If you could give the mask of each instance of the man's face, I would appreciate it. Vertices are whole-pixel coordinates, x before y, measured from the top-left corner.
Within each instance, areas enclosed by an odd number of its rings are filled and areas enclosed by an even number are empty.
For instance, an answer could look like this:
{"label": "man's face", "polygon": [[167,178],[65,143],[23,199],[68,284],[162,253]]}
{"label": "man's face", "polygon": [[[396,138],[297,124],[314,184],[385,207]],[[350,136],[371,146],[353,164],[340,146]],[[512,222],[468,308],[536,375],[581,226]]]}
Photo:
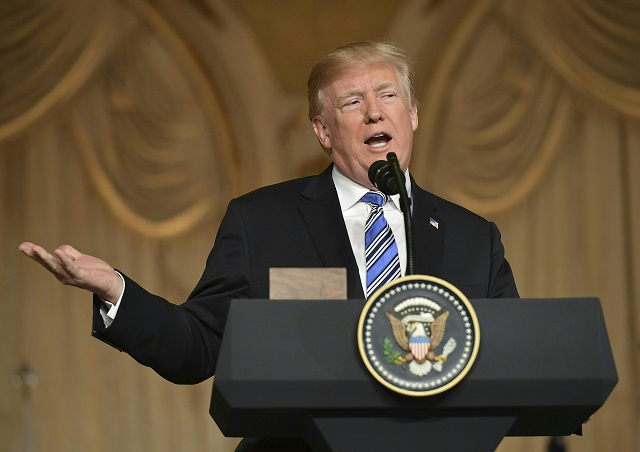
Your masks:
{"label": "man's face", "polygon": [[325,91],[324,105],[321,114],[313,118],[313,128],[320,142],[327,151],[338,169],[349,178],[366,187],[374,188],[368,178],[368,170],[372,163],[378,160],[386,160],[387,152],[396,152],[402,171],[408,168],[412,150],[413,134],[418,125],[417,107],[411,103],[402,85],[396,69],[391,65],[380,63],[347,70],[332,82]]}

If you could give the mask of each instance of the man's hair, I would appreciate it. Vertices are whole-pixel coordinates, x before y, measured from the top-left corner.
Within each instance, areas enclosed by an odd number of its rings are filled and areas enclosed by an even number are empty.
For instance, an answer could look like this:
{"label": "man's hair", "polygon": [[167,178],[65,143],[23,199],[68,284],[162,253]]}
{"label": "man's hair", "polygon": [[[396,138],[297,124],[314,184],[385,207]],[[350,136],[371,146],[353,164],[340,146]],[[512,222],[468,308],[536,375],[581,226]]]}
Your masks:
{"label": "man's hair", "polygon": [[317,60],[311,68],[308,83],[309,120],[320,114],[323,106],[325,89],[347,69],[379,63],[391,64],[397,70],[409,101],[412,106],[416,103],[412,79],[414,71],[410,60],[400,48],[385,42],[363,41],[350,43],[335,49],[326,55]]}

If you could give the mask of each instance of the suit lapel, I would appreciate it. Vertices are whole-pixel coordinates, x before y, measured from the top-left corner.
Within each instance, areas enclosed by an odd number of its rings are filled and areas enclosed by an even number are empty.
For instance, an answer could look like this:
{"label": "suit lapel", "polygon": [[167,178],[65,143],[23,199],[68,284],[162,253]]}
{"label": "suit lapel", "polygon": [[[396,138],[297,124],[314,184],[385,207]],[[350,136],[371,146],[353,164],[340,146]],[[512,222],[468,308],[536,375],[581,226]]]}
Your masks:
{"label": "suit lapel", "polygon": [[336,190],[331,175],[332,165],[327,170],[312,179],[309,185],[302,191],[299,209],[320,258],[325,267],[339,267],[347,269],[347,292],[348,298],[363,299],[364,295],[361,284],[358,270],[342,214]]}
{"label": "suit lapel", "polygon": [[[446,229],[446,225],[444,219],[438,215],[437,209],[430,198],[428,193],[417,186],[412,179],[412,188],[413,210],[412,218],[413,222],[414,246],[414,268],[416,273],[433,276],[440,277],[442,272],[442,268],[444,253],[444,240]],[[436,223],[431,223],[432,218]]]}

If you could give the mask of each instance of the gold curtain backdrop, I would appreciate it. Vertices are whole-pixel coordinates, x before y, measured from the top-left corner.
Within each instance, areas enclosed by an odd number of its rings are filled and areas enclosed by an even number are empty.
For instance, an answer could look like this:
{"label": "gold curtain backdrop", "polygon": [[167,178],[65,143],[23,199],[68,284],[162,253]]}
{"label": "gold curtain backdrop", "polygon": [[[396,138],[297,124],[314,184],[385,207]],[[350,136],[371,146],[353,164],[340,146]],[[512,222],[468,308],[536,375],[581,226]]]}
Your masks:
{"label": "gold curtain backdrop", "polygon": [[[640,39],[640,5],[637,0],[594,1],[402,0],[389,1],[233,0],[64,0],[6,0],[0,4],[0,238],[4,263],[0,278],[0,450],[133,450],[233,450],[238,440],[224,438],[208,415],[211,381],[194,386],[175,386],[90,336],[90,295],[62,286],[17,251],[17,244],[28,239],[52,248],[64,242],[103,258],[154,292],[181,304],[199,277],[228,200],[258,186],[321,171],[328,163],[306,119],[306,78],[310,64],[333,47],[356,39],[384,39],[405,48],[416,63],[416,87],[421,106],[411,171],[421,185],[498,222],[522,297],[596,296],[601,299],[620,380],[609,400],[584,429],[584,436],[567,438],[568,451],[640,451]],[[547,438],[506,438],[499,451],[544,451]],[[33,389],[15,377],[25,367],[39,377]]]}

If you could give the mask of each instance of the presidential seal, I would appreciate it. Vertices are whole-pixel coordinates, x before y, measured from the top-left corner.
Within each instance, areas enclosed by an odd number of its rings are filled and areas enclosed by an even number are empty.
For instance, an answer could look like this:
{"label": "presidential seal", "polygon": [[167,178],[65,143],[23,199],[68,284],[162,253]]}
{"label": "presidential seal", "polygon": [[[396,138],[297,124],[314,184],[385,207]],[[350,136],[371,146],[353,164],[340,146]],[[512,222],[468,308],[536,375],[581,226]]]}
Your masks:
{"label": "presidential seal", "polygon": [[396,392],[413,396],[425,396],[437,394],[450,389],[463,379],[473,364],[479,348],[480,334],[478,320],[471,304],[461,291],[451,284],[439,278],[421,275],[412,275],[397,279],[380,288],[367,302],[361,314],[358,326],[358,343],[361,356],[370,373],[381,383]]}

